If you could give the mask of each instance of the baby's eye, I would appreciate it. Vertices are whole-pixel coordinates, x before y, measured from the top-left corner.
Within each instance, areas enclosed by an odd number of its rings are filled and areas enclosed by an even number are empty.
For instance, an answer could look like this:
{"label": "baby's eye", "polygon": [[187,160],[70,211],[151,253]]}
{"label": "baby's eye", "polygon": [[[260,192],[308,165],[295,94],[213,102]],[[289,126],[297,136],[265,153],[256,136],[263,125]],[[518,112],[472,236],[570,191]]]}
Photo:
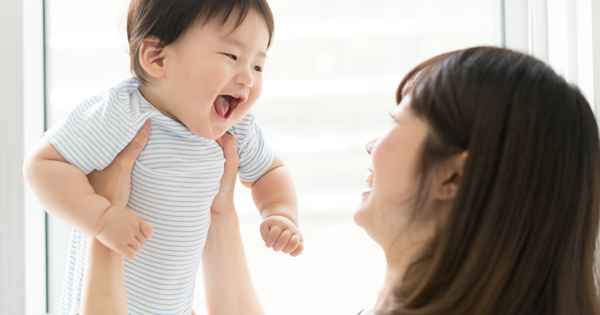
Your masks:
{"label": "baby's eye", "polygon": [[236,56],[232,54],[229,54],[225,53],[222,55],[224,55],[231,59],[235,61],[237,61],[237,56]]}
{"label": "baby's eye", "polygon": [[258,66],[254,66],[254,70],[258,72],[262,72],[262,68],[261,67],[257,65]]}

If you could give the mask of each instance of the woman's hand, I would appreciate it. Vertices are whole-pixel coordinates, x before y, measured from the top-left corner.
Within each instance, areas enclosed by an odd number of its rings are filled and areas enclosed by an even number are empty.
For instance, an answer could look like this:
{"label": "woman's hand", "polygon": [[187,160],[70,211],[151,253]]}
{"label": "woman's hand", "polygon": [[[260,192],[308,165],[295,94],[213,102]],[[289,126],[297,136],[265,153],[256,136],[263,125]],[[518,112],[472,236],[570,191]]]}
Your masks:
{"label": "woman's hand", "polygon": [[[123,256],[105,246],[94,237],[89,237],[87,243],[87,251],[83,279],[80,315],[101,315],[106,314],[127,315],[127,308]],[[94,171],[88,175],[88,179],[96,193],[105,197],[115,206],[124,209],[128,201],[131,188],[131,173],[136,160],[148,141],[151,124],[148,119],[130,143],[113,161],[107,168],[101,171]]]}
{"label": "woman's hand", "polygon": [[222,137],[215,141],[222,147],[226,162],[224,168],[224,173],[220,182],[220,188],[218,193],[215,197],[211,206],[211,216],[221,215],[229,211],[235,211],[233,200],[234,191],[236,180],[237,171],[239,163],[239,156],[237,150],[237,143],[235,137],[229,133],[225,133]]}
{"label": "woman's hand", "polygon": [[233,196],[239,159],[235,137],[227,133],[216,141],[222,148],[226,160],[224,173],[220,185],[220,189],[211,206],[211,224],[209,228],[207,239],[202,255],[202,265],[206,299],[207,313],[211,315],[226,315],[233,314],[260,315],[264,314],[253,285],[248,268],[240,231],[239,222],[233,201]]}
{"label": "woman's hand", "polygon": [[144,124],[130,143],[119,153],[108,167],[101,171],[93,171],[88,175],[88,179],[97,194],[107,198],[113,206],[124,207],[127,205],[131,189],[131,176],[134,165],[137,158],[144,148],[149,138],[151,127],[151,121],[148,119]]}
{"label": "woman's hand", "polygon": [[95,237],[106,246],[118,252],[128,259],[133,259],[135,255],[144,245],[147,239],[153,235],[153,227],[136,213],[126,208],[131,188],[131,175],[135,162],[147,143],[151,127],[151,121],[147,120],[132,140],[115,158],[108,167],[101,171],[94,171],[88,175],[89,182],[96,193],[108,199],[111,203],[111,207],[107,209],[100,219],[103,227]]}

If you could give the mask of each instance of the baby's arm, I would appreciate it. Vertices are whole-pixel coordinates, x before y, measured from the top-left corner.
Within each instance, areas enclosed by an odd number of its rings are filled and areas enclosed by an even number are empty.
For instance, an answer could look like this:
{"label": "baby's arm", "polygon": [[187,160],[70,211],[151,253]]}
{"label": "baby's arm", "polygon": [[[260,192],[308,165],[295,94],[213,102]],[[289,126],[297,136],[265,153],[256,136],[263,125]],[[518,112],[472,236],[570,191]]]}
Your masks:
{"label": "baby's arm", "polygon": [[254,201],[263,219],[260,229],[264,241],[267,247],[272,248],[276,251],[281,251],[292,256],[297,256],[302,252],[304,247],[302,235],[298,228],[298,211],[297,200],[293,182],[290,173],[279,156],[275,154],[274,161],[271,167],[262,177],[255,181],[250,183],[242,183],[247,187],[251,188]]}
{"label": "baby's arm", "polygon": [[[95,193],[86,176],[82,171],[69,163],[47,139],[43,138],[27,158],[24,165],[24,174],[28,183],[44,208],[48,213],[74,227],[89,236],[95,236],[104,244],[129,259],[133,258],[135,254],[153,233],[151,226],[132,211],[120,206],[113,206],[109,200]],[[149,133],[149,128],[145,125],[145,132]],[[145,145],[144,141],[138,145]]]}

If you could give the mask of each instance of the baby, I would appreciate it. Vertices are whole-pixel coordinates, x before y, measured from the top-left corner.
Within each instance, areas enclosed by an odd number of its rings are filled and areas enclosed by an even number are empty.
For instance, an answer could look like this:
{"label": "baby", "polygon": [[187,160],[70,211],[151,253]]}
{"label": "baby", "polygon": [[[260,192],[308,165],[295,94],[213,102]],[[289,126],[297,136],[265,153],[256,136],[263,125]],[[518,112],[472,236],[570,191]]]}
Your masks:
{"label": "baby", "polygon": [[[297,202],[291,178],[282,161],[267,144],[251,110],[261,93],[263,68],[273,32],[272,14],[266,0],[133,0],[129,8],[127,26],[133,77],[78,104],[66,119],[48,131],[27,159],[24,169],[27,181],[48,213],[74,226],[61,305],[61,315],[78,314],[87,236],[95,237],[108,247],[124,255],[128,311],[132,314],[191,314],[195,280],[210,221],[210,208],[224,170],[223,152],[215,140],[228,131],[236,137],[240,159],[239,178],[249,188],[263,219],[260,230],[267,247],[296,256],[303,251],[303,238],[298,229]],[[139,131],[151,134],[148,143],[136,162],[132,175],[131,194],[126,208],[113,205],[105,198],[95,194],[86,177],[92,170],[103,170]]]}

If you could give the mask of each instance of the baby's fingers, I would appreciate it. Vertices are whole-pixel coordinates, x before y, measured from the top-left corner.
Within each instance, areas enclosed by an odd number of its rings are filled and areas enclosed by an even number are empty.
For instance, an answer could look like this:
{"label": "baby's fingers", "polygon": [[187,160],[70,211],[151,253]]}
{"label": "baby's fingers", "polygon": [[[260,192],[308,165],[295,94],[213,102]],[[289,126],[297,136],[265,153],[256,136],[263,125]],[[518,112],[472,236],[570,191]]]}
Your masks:
{"label": "baby's fingers", "polygon": [[290,253],[290,256],[295,257],[296,257],[302,253],[304,248],[304,245],[301,241],[297,248]]}
{"label": "baby's fingers", "polygon": [[135,250],[131,247],[127,245],[122,247],[116,252],[119,252],[125,258],[129,260],[133,259],[135,256]]}
{"label": "baby's fingers", "polygon": [[271,227],[268,233],[268,235],[265,241],[265,244],[267,248],[269,248],[273,247],[276,243],[282,231],[281,227],[277,226],[272,226],[274,227]]}
{"label": "baby's fingers", "polygon": [[270,230],[269,224],[263,221],[263,222],[260,226],[260,233],[263,240],[266,244]]}
{"label": "baby's fingers", "polygon": [[152,237],[153,233],[153,228],[151,224],[144,220],[140,218],[140,230],[145,238],[149,238]]}
{"label": "baby's fingers", "polygon": [[290,239],[286,246],[282,251],[283,253],[288,254],[292,252],[297,249],[301,242],[300,241],[300,237],[297,235],[293,235]]}
{"label": "baby's fingers", "polygon": [[135,238],[140,245],[140,247],[143,247],[145,244],[147,239],[142,232],[140,232],[136,234]]}
{"label": "baby's fingers", "polygon": [[140,241],[136,238],[135,238],[127,245],[130,247],[135,251],[133,252],[137,252],[141,249],[142,245]]}
{"label": "baby's fingers", "polygon": [[293,233],[288,230],[286,230],[281,233],[274,246],[273,245],[273,250],[276,251],[280,251],[285,248],[288,244]]}

